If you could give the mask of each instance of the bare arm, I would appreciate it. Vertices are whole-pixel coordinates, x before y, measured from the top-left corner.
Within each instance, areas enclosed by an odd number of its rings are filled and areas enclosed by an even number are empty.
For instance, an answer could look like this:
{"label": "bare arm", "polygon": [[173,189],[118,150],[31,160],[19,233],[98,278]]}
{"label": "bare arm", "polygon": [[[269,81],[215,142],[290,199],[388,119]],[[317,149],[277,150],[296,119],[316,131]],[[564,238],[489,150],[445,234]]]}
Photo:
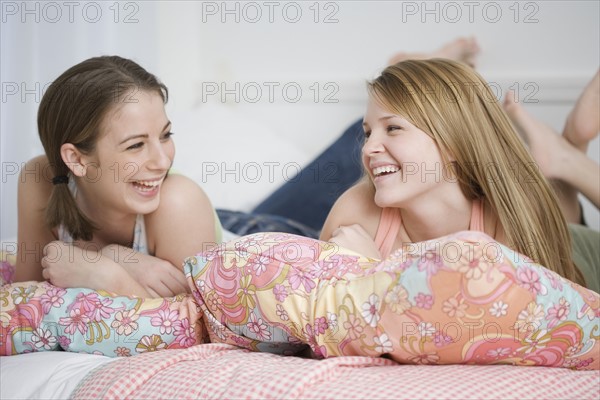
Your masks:
{"label": "bare arm", "polygon": [[189,290],[181,268],[182,261],[188,256],[194,255],[215,241],[214,216],[212,206],[201,189],[193,182],[186,178],[175,175],[166,180],[160,208],[146,219],[149,233],[149,240],[154,242],[156,257],[137,253],[131,249],[116,245],[108,245],[99,253],[86,246],[79,247],[58,241],[54,233],[45,224],[45,210],[53,187],[42,172],[47,170],[48,162],[43,155],[28,162],[21,174],[18,191],[19,214],[18,249],[15,281],[39,281],[46,279],[55,285],[63,287],[85,287],[110,291],[115,293],[148,297],[171,296]]}
{"label": "bare arm", "polygon": [[184,176],[175,174],[170,176],[165,180],[161,195],[160,207],[156,211],[146,217],[146,227],[148,236],[149,248],[153,250],[154,257],[135,253],[130,249],[123,248],[117,253],[121,256],[119,263],[145,287],[150,290],[165,296],[189,291],[182,268],[183,262],[186,258],[217,246],[215,234],[215,213],[210,201],[202,190],[195,182]]}
{"label": "bare arm", "polygon": [[141,297],[159,297],[157,294],[143,287],[122,267],[110,258],[105,256],[100,252],[88,247],[83,248],[72,244],[59,241],[54,241],[47,244],[44,249],[44,256],[41,263],[43,278],[56,286],[67,288],[84,287],[96,290],[103,290],[124,295],[133,295]]}
{"label": "bare arm", "polygon": [[18,247],[15,277],[15,282],[48,280],[55,285],[63,287],[89,287],[95,289],[104,289],[123,294],[131,294],[148,297],[149,293],[133,280],[123,268],[89,248],[84,249],[58,241],[55,235],[45,222],[45,212],[52,189],[52,184],[48,178],[49,164],[45,156],[39,156],[26,163],[20,174],[18,188]]}
{"label": "bare arm", "polygon": [[52,232],[45,224],[45,212],[52,188],[52,184],[46,178],[43,172],[48,170],[48,162],[45,156],[39,156],[26,163],[19,176],[18,191],[18,235],[15,282],[32,281],[43,281],[41,263],[44,248],[47,244],[56,239]]}

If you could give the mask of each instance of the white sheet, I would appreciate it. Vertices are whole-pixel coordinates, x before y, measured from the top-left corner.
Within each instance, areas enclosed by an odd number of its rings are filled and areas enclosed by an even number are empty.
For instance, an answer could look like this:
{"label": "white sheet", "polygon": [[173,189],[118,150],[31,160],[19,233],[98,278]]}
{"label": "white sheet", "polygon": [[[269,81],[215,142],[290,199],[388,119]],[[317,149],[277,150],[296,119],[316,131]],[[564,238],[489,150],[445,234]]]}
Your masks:
{"label": "white sheet", "polygon": [[4,400],[19,399],[67,399],[80,381],[88,372],[101,365],[116,359],[103,356],[64,352],[40,352],[14,356],[0,357],[0,399]]}

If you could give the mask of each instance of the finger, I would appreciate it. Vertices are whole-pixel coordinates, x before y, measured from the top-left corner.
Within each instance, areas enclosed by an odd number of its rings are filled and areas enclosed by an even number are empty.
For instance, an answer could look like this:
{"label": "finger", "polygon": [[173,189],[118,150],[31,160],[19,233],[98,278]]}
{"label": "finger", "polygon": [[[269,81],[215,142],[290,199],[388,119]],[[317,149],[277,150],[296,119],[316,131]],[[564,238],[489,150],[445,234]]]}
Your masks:
{"label": "finger", "polygon": [[61,251],[61,247],[60,242],[54,241],[53,241],[44,246],[43,253],[44,257],[48,259],[48,261],[55,260],[59,258]]}
{"label": "finger", "polygon": [[341,234],[344,227],[340,225],[340,226],[333,231],[331,235],[332,237],[337,236]]}
{"label": "finger", "polygon": [[[166,279],[164,283],[172,294],[171,295],[175,295],[183,293],[187,293],[189,291],[187,283],[183,274],[173,274],[171,273]],[[184,278],[183,282],[181,278]]]}
{"label": "finger", "polygon": [[178,287],[179,285],[177,293],[189,293],[190,291],[190,289],[186,277],[185,279],[185,275],[182,275],[183,280],[179,279],[177,281]]}
{"label": "finger", "polygon": [[150,288],[146,288],[146,289],[150,295],[151,298],[159,298],[164,296],[160,296],[154,289]]}
{"label": "finger", "polygon": [[186,275],[179,271],[176,271],[174,275],[174,281],[175,285],[173,286],[176,291],[177,294],[181,293],[185,293],[189,292],[189,287]]}
{"label": "finger", "polygon": [[329,240],[329,242],[337,245],[340,246],[340,245],[339,241],[340,242],[339,238],[333,237]]}
{"label": "finger", "polygon": [[148,290],[152,293],[154,297],[161,297],[159,298],[171,297],[175,295],[174,291],[171,289],[167,283],[169,279],[169,275],[165,274],[157,279],[157,280],[151,283],[151,287],[148,287]]}
{"label": "finger", "polygon": [[45,268],[45,269],[42,270],[42,274],[43,278],[51,283],[50,274],[50,270]]}

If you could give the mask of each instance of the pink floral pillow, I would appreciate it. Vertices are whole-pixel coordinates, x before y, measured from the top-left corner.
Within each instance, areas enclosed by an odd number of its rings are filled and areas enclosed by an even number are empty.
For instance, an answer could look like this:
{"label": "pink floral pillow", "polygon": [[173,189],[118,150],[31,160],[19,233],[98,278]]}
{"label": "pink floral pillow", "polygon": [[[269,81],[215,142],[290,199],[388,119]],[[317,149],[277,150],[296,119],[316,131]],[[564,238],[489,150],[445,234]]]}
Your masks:
{"label": "pink floral pillow", "polygon": [[15,269],[14,265],[16,264],[16,259],[15,255],[4,251],[0,251],[0,285],[11,283],[13,280]]}
{"label": "pink floral pillow", "polygon": [[461,232],[441,239],[414,244],[382,261],[368,259],[328,243],[288,234],[269,233],[250,235],[228,243],[216,251],[189,258],[185,267],[189,278],[193,283],[193,293],[204,315],[211,341],[227,343],[255,350],[293,354],[309,346],[315,357],[350,355],[386,356],[402,363],[425,364],[492,364],[539,365],[580,369],[599,369],[600,295],[568,281],[479,232]]}
{"label": "pink floral pillow", "polygon": [[196,304],[190,296],[180,296],[172,298],[146,299],[115,295],[105,292],[79,288],[65,289],[53,286],[45,282],[25,282],[4,285],[0,289],[0,355],[8,355],[61,349],[74,352],[83,352],[113,356],[127,356],[157,350],[187,347],[205,341],[206,334]]}

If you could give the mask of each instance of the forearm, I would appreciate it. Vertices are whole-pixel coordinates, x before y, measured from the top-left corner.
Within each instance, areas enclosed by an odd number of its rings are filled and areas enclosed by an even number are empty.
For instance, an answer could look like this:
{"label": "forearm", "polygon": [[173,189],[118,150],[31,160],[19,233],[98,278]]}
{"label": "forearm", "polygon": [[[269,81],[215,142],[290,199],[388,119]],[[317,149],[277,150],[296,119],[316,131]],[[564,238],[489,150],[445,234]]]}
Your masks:
{"label": "forearm", "polygon": [[166,264],[177,270],[178,268],[168,261],[151,255],[139,253],[131,248],[115,244],[105,246],[101,251],[102,255],[112,260],[126,270],[130,271],[131,269],[139,266],[143,263],[148,264],[152,262],[156,262]]}
{"label": "forearm", "polygon": [[102,250],[102,255],[121,267],[131,278],[134,281],[153,297],[168,297],[183,293],[189,292],[189,288],[182,269],[175,266],[172,262],[167,259],[137,252],[130,248],[114,244],[106,246]]}
{"label": "forearm", "polygon": [[[142,297],[152,297],[148,291],[139,283],[135,279],[125,268],[111,258],[101,253],[95,253],[95,255],[88,254],[88,260],[92,267],[87,275],[85,284],[75,286],[88,287],[95,290],[103,290],[121,295],[132,295]],[[70,287],[74,287],[72,284]]]}
{"label": "forearm", "polygon": [[111,260],[106,261],[117,266],[112,270],[110,274],[106,274],[104,279],[102,282],[98,282],[94,288],[98,290],[103,289],[110,292],[122,295],[132,295],[145,298],[150,297],[154,297],[123,268]]}
{"label": "forearm", "polygon": [[[103,256],[108,258],[125,269],[126,270],[134,265],[138,265],[141,261],[141,254],[137,252],[131,248],[115,244],[110,244],[101,249],[101,253]],[[145,257],[150,257],[152,256],[143,255]]]}

